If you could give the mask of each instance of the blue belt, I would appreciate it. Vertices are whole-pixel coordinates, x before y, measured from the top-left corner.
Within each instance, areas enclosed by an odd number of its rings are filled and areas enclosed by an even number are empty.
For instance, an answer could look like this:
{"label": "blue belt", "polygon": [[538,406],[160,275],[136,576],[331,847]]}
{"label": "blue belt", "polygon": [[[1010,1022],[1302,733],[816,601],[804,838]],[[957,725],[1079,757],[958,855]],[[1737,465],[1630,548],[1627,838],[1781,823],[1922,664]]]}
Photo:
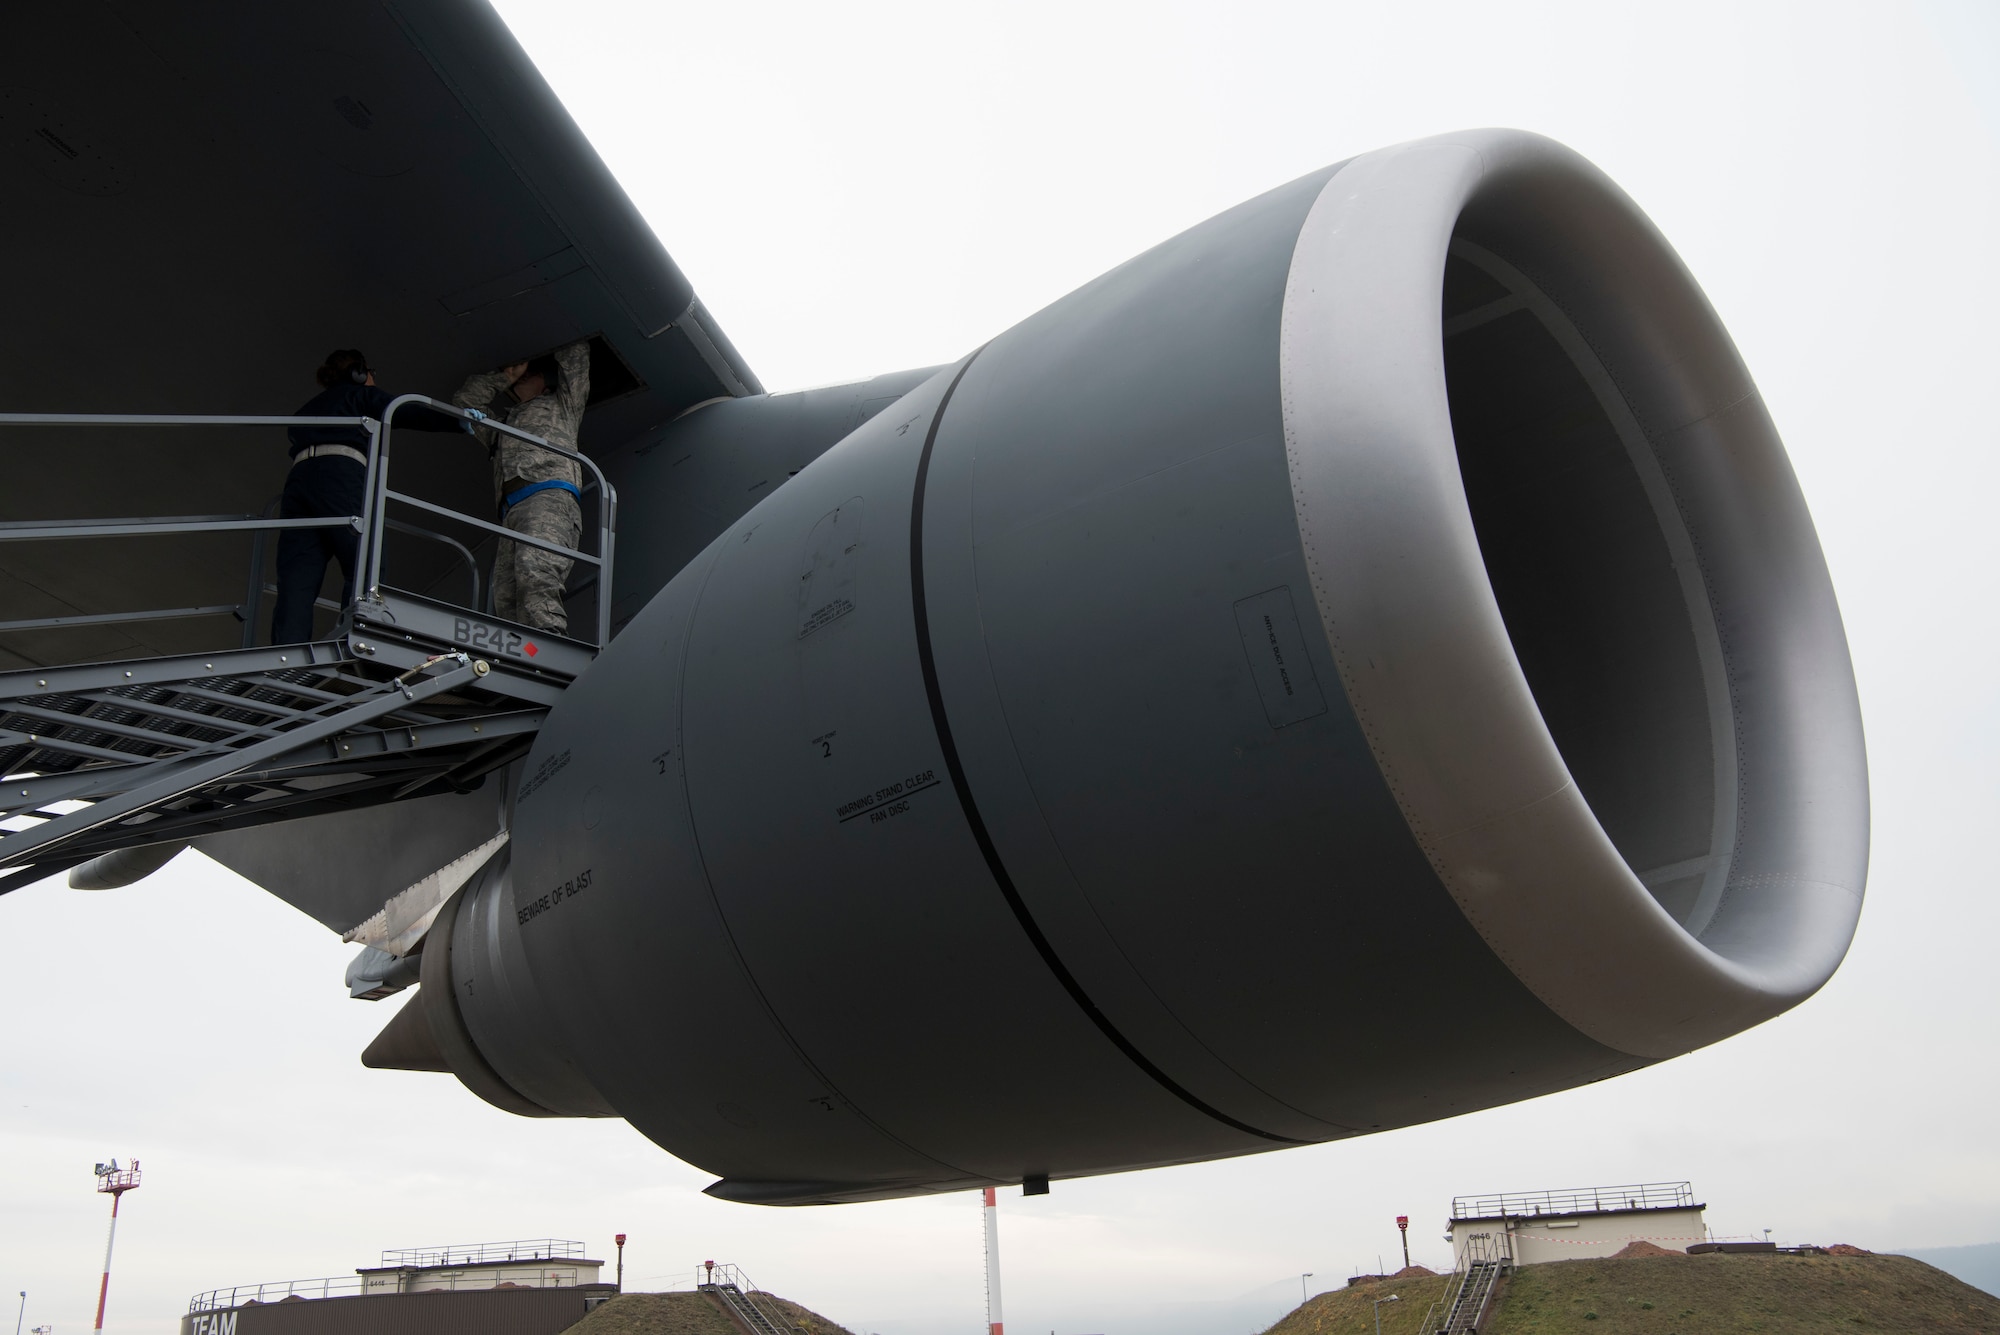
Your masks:
{"label": "blue belt", "polygon": [[535,494],[553,489],[565,490],[580,502],[581,492],[578,486],[567,481],[552,479],[529,484],[503,496],[501,509],[503,513]]}

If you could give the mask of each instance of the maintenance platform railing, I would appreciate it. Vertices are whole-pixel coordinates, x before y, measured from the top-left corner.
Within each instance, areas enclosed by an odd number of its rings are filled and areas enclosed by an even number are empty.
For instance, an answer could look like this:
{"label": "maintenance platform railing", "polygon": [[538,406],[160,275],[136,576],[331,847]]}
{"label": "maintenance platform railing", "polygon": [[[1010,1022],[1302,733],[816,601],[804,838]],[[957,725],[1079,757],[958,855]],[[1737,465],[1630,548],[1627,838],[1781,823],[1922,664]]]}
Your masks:
{"label": "maintenance platform railing", "polygon": [[1559,1215],[1631,1210],[1696,1208],[1697,1203],[1690,1181],[1636,1184],[1457,1197],[1452,1201],[1452,1221],[1490,1219],[1518,1216]]}
{"label": "maintenance platform railing", "polygon": [[[356,427],[369,438],[363,512],[357,516],[283,519],[265,515],[189,515],[0,523],[0,543],[130,539],[191,534],[242,534],[254,540],[243,602],[113,610],[0,622],[0,635],[231,614],[243,621],[240,647],[216,652],[162,655],[0,672],[0,893],[120,848],[180,841],[235,827],[477,786],[486,774],[524,753],[549,709],[609,638],[617,496],[594,461],[480,413],[415,394],[393,400],[381,421],[368,418],[0,413],[0,427]],[[392,418],[410,404],[512,437],[576,462],[587,480],[595,551],[565,547],[392,487]],[[355,592],[327,641],[260,647],[255,644],[269,534],[346,527],[357,533]],[[566,556],[580,573],[565,596],[591,594],[595,615],[584,635],[551,634],[493,616],[471,548],[434,526],[439,521],[488,537]],[[470,572],[470,603],[456,603],[394,586],[384,578],[385,538],[393,531],[449,547]],[[417,512],[429,525],[391,517],[391,506]]]}

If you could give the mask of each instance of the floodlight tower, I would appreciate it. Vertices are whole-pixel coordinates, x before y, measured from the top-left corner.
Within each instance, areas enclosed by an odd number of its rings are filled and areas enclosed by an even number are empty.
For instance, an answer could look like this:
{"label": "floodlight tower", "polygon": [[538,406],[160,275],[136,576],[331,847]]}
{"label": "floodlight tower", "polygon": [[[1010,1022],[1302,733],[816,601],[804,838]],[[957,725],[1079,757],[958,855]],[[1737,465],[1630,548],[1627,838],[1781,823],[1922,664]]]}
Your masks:
{"label": "floodlight tower", "polygon": [[134,1160],[130,1169],[120,1169],[114,1158],[109,1164],[96,1164],[97,1192],[112,1194],[113,1204],[94,1332],[98,1335],[102,1333],[119,1202],[124,1192],[138,1188],[141,1182],[140,1161]]}

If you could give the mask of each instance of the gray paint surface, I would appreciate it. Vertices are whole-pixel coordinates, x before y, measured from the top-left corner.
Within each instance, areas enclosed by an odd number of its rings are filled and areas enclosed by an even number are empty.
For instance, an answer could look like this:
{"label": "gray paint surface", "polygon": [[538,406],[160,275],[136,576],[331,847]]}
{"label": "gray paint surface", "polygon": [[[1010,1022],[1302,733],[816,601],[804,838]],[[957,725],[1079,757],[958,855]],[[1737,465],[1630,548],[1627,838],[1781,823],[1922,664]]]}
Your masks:
{"label": "gray paint surface", "polygon": [[[1795,1004],[1825,981],[1851,937],[1867,861],[1866,763],[1839,614],[1795,479],[1729,338],[1664,240],[1589,164],[1531,135],[1476,131],[1364,155],[1253,199],[1085,286],[953,366],[767,397],[487,7],[356,4],[341,22],[248,5],[174,19],[124,4],[37,14],[8,54],[14,248],[47,259],[23,278],[0,394],[19,409],[272,411],[297,403],[326,348],[359,342],[398,387],[447,391],[463,373],[594,332],[641,385],[587,415],[584,437],[623,493],[616,640],[560,704],[512,788],[206,841],[208,850],[338,928],[513,820],[512,846],[440,915],[415,1003],[448,1064],[482,1097],[525,1114],[617,1115],[720,1178],[718,1196],[775,1203],[849,1200],[1212,1158],[1409,1124],[1601,1078],[1724,1036]],[[283,481],[278,440],[138,440],[91,432],[8,495],[9,518],[260,509]],[[206,537],[133,554],[63,544],[0,551],[10,617],[234,600],[245,553]],[[10,662],[74,661],[206,647],[217,627],[185,622],[17,638]],[[484,460],[446,444],[411,456],[406,486],[476,513],[486,505]],[[1423,943],[1415,988],[1382,942]],[[159,107],[202,130],[167,154]]]}
{"label": "gray paint surface", "polygon": [[[1058,306],[995,341],[969,374],[939,443],[936,551],[968,544],[958,581],[938,580],[939,668],[956,729],[967,733],[968,771],[1009,867],[1039,845],[1040,875],[1017,873],[1024,897],[1085,984],[1145,1051],[1167,1046],[1202,1075],[1195,1092],[1241,1083],[1287,1111],[1267,1130],[1314,1138],[1406,1120],[1392,1072],[1435,1060],[1463,1078],[1413,1094],[1433,1117],[1472,1106],[1483,1066],[1518,1069],[1518,1057],[1451,1034],[1450,1018],[1475,1004],[1528,1045],[1574,1042],[1495,965],[1436,884],[1398,819],[1351,715],[1342,705],[1283,730],[1271,727],[1245,659],[1233,604],[1276,585],[1309,597],[1286,478],[1275,368],[1280,308],[1298,226],[1327,179],[1323,173],[1230,212],[1077,293],[1082,316]],[[1351,1022],[1397,992],[1401,968],[1377,943],[1409,935],[1439,951],[1439,983],[1404,1001],[1406,1021]],[[1301,1072],[1298,1054],[1339,1041],[1371,1079],[1341,1082],[1330,1063]],[[1613,1059],[1581,1043],[1567,1060],[1592,1069]],[[960,717],[982,690],[992,692],[987,720]],[[1315,626],[1320,678],[1338,680]],[[998,777],[1013,768],[1026,780],[1002,798]]]}
{"label": "gray paint surface", "polygon": [[[1622,268],[1449,267],[1456,232],[1485,257],[1552,196],[1580,214],[1630,207],[1584,163],[1533,137],[1489,134],[1487,154],[1538,164],[1473,192],[1472,225],[1390,152],[1292,183],[1154,249],[1011,330],[872,419],[729,528],[646,609],[555,713],[536,756],[563,762],[517,817],[518,894],[590,871],[590,892],[520,923],[526,957],[584,1071],[648,1134],[723,1176],[716,1194],[766,1202],[838,1200],[1215,1157],[1428,1120],[1616,1074],[1685,1045],[1690,1014],[1727,1027],[1796,1002],[1799,983],[1758,984],[1693,919],[1707,865],[1679,923],[1663,906],[1681,886],[1639,878],[1702,861],[1722,821],[1718,752],[1767,724],[1739,697],[1733,730],[1715,730],[1718,644],[1751,674],[1755,649],[1705,627],[1771,576],[1719,560],[1728,525],[1668,471],[1666,502],[1645,456],[1678,461],[1656,419],[1660,368],[1709,365],[1727,402],[1734,355],[1689,281],[1640,220]],[[1501,885],[1520,907],[1474,914],[1419,804],[1458,801],[1569,754],[1589,785],[1544,836],[1544,861],[1611,859],[1588,916],[1612,925],[1596,956],[1520,953],[1541,890],[1528,863]],[[699,1075],[699,1093],[634,1080],[608,1035],[635,1016],[693,1015],[774,1044],[769,1058]],[[1402,648],[1386,694],[1355,650],[1411,622],[1402,546],[1436,544],[1430,523],[1455,532],[1432,587],[1475,615]],[[1355,169],[1386,184],[1380,236],[1418,235],[1436,248],[1367,283],[1374,231],[1311,234]],[[1385,336],[1396,362],[1346,386],[1333,437],[1302,414],[1301,377],[1348,371],[1310,338]],[[1830,971],[1825,919],[1781,895],[1768,902],[1757,946],[1798,980]],[[1759,668],[1825,729],[1822,782],[1865,783],[1838,689]],[[1639,302],[1690,346],[1668,361],[1611,354],[1644,320],[1600,329],[1575,293],[1598,282],[1607,307]],[[1776,576],[1804,599],[1798,635],[1839,635],[1813,619],[1816,546],[1779,489],[1759,504],[1802,554]],[[1302,458],[1377,522],[1350,521],[1336,566],[1309,523]],[[1413,699],[1475,743],[1413,752]],[[1484,654],[1498,690],[1439,697],[1434,684]],[[1751,773],[1740,751],[1732,771],[1779,802],[1799,801],[1796,775]],[[698,924],[700,965],[642,971],[639,957],[683,948]],[[1702,582],[1679,576],[1685,525],[1705,542]],[[1385,950],[1383,941],[1424,943],[1422,986]],[[1792,866],[1828,856],[1822,840],[1772,848]],[[1371,430],[1414,407],[1424,431]],[[1398,521],[1399,486],[1431,508]],[[1536,301],[1565,291],[1568,325]]]}
{"label": "gray paint surface", "polygon": [[501,783],[493,782],[470,794],[439,796],[237,830],[198,839],[193,846],[230,869],[269,890],[334,931],[346,933],[382,908],[388,899],[494,835],[502,823]]}
{"label": "gray paint surface", "polygon": [[[496,14],[480,0],[417,4],[343,0],[310,8],[237,2],[181,11],[121,2],[44,7],[14,15],[0,63],[0,173],[10,198],[0,228],[10,252],[36,257],[9,280],[9,319],[0,337],[0,407],[15,412],[287,413],[317,392],[312,373],[331,348],[361,346],[389,388],[447,398],[467,374],[596,333],[641,384],[585,414],[583,448],[600,457],[702,400],[762,389]],[[0,432],[0,450],[37,466],[13,469],[0,520],[260,512],[282,490],[287,462],[282,428],[231,431],[23,430]],[[246,538],[154,538],[91,543],[0,544],[0,620],[240,602],[252,550]],[[0,668],[234,646],[241,628],[226,617],[12,634],[0,641]],[[486,454],[467,438],[408,436],[398,470],[403,489],[481,516],[492,507]],[[435,554],[413,544],[397,565],[405,586],[421,589],[446,573]]]}
{"label": "gray paint surface", "polygon": [[936,367],[877,376],[852,384],[712,401],[634,439],[606,464],[620,495],[645,498],[623,512],[614,599],[614,624],[621,626],[722,531],[838,441],[934,374]]}
{"label": "gray paint surface", "polygon": [[[1747,372],[1701,291],[1643,213],[1593,166],[1557,144],[1513,131],[1472,131],[1383,150],[1350,162],[1313,206],[1289,280],[1282,353],[1288,457],[1316,600],[1373,752],[1426,856],[1484,939],[1537,996],[1581,1031],[1634,1056],[1669,1057],[1771,1017],[1813,993],[1838,965],[1855,928],[1866,871],[1868,796],[1858,701],[1830,579],[1795,479]],[[1597,452],[1615,473],[1620,454],[1662,485],[1652,540],[1597,542],[1594,560],[1665,545],[1691,549],[1701,580],[1633,579],[1625,603],[1540,590],[1506,616],[1471,512],[1445,379],[1439,282],[1455,243],[1496,256],[1487,276],[1517,282],[1551,338],[1517,340],[1512,349],[1546,366],[1567,358],[1611,420]],[[1602,725],[1570,742],[1613,820],[1602,823],[1577,782],[1524,672],[1517,643],[1589,663],[1623,736]],[[1734,844],[1705,851],[1726,878],[1684,928],[1639,878],[1660,869],[1658,844],[1699,836],[1704,823]],[[1664,789],[1659,730],[1633,727],[1677,680],[1690,700],[1677,731],[1735,751],[1733,792],[1715,755]],[[1537,600],[1561,612],[1551,641],[1522,615]],[[1642,797],[1621,801],[1606,772],[1635,777]],[[1543,676],[1552,707],[1579,699]],[[1676,671],[1665,648],[1694,636]],[[1718,797],[1735,802],[1734,820],[1714,820]],[[1577,485],[1540,485],[1538,504]],[[1543,375],[1550,404],[1570,391]],[[1720,671],[1706,672],[1704,642],[1720,657]]]}

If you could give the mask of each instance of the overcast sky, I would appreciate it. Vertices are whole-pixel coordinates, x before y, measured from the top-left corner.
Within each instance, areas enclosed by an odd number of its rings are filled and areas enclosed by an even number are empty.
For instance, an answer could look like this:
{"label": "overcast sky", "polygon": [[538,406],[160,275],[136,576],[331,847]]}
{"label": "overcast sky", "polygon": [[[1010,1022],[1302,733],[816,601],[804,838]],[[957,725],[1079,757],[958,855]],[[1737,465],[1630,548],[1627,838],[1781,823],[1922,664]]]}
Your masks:
{"label": "overcast sky", "polygon": [[[1268,187],[1365,149],[1464,126],[1517,125],[1568,142],[1618,179],[1678,247],[1740,344],[1786,439],[1829,557],[1861,682],[1876,816],[1868,902],[1852,954],[1825,991],[1790,1014],[1711,1049],[1594,1087],[1416,1129],[1233,1162],[1060,1184],[1049,1197],[1001,1196],[1007,1318],[1016,1331],[1241,1335],[1317,1288],[1391,1259],[1395,1214],[1412,1214],[1415,1259],[1443,1262],[1442,1225],[1453,1193],[1690,1177],[1717,1232],[1892,1249],[2000,1240],[1995,1011],[2000,909],[1993,845],[2000,697],[1996,689],[1996,261],[1999,8],[1991,5],[1481,4],[620,4],[605,0],[504,0],[503,13],[754,368],[774,390],[949,360],[1128,256]],[[356,1056],[391,1010],[344,999],[345,946],[276,900],[191,854],[140,887],[93,896],[44,883],[0,900],[0,1293],[28,1289],[27,1325],[88,1328],[106,1219],[88,1170],[99,1157],[140,1155],[147,1184],[126,1202],[107,1330],[166,1331],[199,1288],[348,1272],[390,1247],[551,1235],[583,1239],[608,1259],[613,1232],[629,1232],[628,1278],[662,1288],[712,1257],[861,1331],[974,1333],[984,1319],[979,1220],[975,1196],[788,1212],[720,1204],[698,1194],[709,1179],[617,1123],[518,1120],[489,1108],[444,1076],[362,1071]],[[657,1061],[687,1060],[680,1036],[662,1034]]]}

